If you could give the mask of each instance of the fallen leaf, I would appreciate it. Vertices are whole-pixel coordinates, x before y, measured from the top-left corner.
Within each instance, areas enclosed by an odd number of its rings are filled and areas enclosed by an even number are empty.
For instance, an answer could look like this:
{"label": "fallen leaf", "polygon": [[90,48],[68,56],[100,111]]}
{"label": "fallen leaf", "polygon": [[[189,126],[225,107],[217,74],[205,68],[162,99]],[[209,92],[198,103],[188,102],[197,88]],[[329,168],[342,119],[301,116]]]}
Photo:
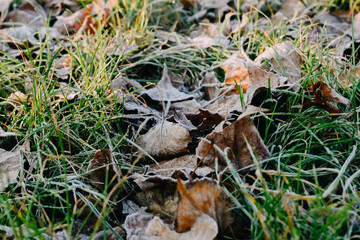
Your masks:
{"label": "fallen leaf", "polygon": [[151,213],[163,215],[174,215],[176,211],[177,196],[176,195],[176,187],[177,177],[188,178],[189,176],[181,170],[175,170],[171,172],[171,175],[163,175],[155,174],[154,171],[150,171],[145,175],[140,174],[136,173],[130,176],[129,180],[135,182],[140,188],[142,190],[136,193],[133,200],[137,204],[141,207],[146,207]]}
{"label": "fallen leaf", "polygon": [[281,7],[280,12],[285,16],[289,18],[295,18],[295,17],[303,15],[306,9],[306,8],[302,1],[300,0],[284,0]]}
{"label": "fallen leaf", "polygon": [[255,64],[260,67],[269,70],[274,70],[277,74],[282,75],[287,78],[289,82],[295,86],[295,90],[300,89],[300,83],[299,81],[301,77],[301,55],[292,43],[288,41],[273,45],[275,46],[267,48],[267,49],[257,57],[254,61]]}
{"label": "fallen leaf", "polygon": [[178,124],[172,123],[168,121],[164,121],[163,123],[158,124],[151,129],[144,135],[140,136],[136,141],[138,145],[142,147],[142,149],[155,158],[166,158],[173,157],[180,154],[187,153],[188,151],[186,147],[192,140],[192,139],[188,131],[183,127]]}
{"label": "fallen leaf", "polygon": [[356,40],[360,40],[360,13],[358,13],[354,16],[353,20],[353,24],[352,24],[354,35],[354,39]]}
{"label": "fallen leaf", "polygon": [[[263,142],[257,130],[249,117],[247,116],[239,119],[232,123],[227,127],[224,128],[220,127],[216,129],[204,138],[217,146],[223,151],[227,148],[231,148],[231,151],[227,151],[227,156],[231,162],[232,162],[236,169],[242,169],[254,163],[246,142],[248,142],[258,159],[263,160],[269,157],[270,155],[269,151]],[[219,159],[219,167],[227,167],[226,159],[220,154],[206,141],[202,140],[199,144],[196,150],[196,154],[200,159],[204,158],[203,163],[208,166],[213,166],[217,156]],[[242,171],[244,174],[250,170],[248,169]]]}
{"label": "fallen leaf", "polygon": [[324,109],[331,113],[339,113],[340,111],[338,107],[329,102],[330,101],[331,101],[348,105],[350,104],[350,100],[344,97],[339,94],[333,89],[328,86],[325,82],[321,81],[315,83],[312,87],[312,92],[314,95],[314,97],[312,102],[306,102],[303,106],[303,110],[305,110],[313,106]]}
{"label": "fallen leaf", "polygon": [[146,228],[151,220],[155,217],[151,214],[144,212],[144,210],[140,211],[135,213],[127,216],[125,220],[124,227],[125,230],[127,235],[127,239],[130,240],[147,240],[150,239],[146,237],[148,237],[145,233]]}
{"label": "fallen leaf", "polygon": [[179,178],[177,189],[179,193],[179,201],[176,216],[176,231],[180,233],[190,231],[198,218],[205,214],[209,216],[216,221],[220,231],[224,231],[232,222],[231,212],[229,208],[229,200],[223,190],[218,186],[214,180],[207,179],[191,181],[184,186]]}
{"label": "fallen leaf", "polygon": [[205,97],[203,97],[207,100],[209,100],[213,99],[220,94],[220,91],[219,86],[220,82],[216,77],[214,72],[212,71],[207,73],[206,74],[201,85],[203,88],[204,93],[205,91]]}
{"label": "fallen leaf", "polygon": [[90,173],[90,177],[92,184],[102,191],[106,187],[106,183],[110,190],[112,185],[113,187],[115,182],[117,184],[116,180],[120,182],[120,171],[113,159],[111,151],[108,149],[99,149],[95,154],[93,160],[91,160],[87,169]]}
{"label": "fallen leaf", "polygon": [[286,86],[287,78],[271,72],[266,71],[251,63],[248,63],[248,68],[250,81],[249,82],[248,89],[246,95],[247,99],[244,101],[249,102],[250,102],[256,90],[261,87],[265,87],[273,89],[275,88],[282,87]]}
{"label": "fallen leaf", "polygon": [[105,23],[108,18],[110,14],[110,9],[108,5],[102,0],[97,0],[99,1],[94,1],[90,4],[86,5],[86,7],[82,9],[78,10],[78,11],[71,15],[65,12],[62,16],[57,16],[57,20],[53,26],[55,28],[62,34],[67,36],[68,31],[71,35],[75,33],[78,37],[79,36],[85,33],[90,34],[94,34],[96,29],[101,25],[105,24]]}
{"label": "fallen leaf", "polygon": [[170,110],[175,111],[181,111],[184,113],[188,114],[195,113],[199,112],[199,110],[201,106],[195,99],[191,99],[191,100],[184,101],[171,103]]}
{"label": "fallen leaf", "polygon": [[34,1],[30,2],[28,2],[23,4],[19,9],[16,9],[8,14],[4,21],[4,23],[8,22],[12,24],[20,23],[21,24],[25,24],[33,27],[37,27],[44,26],[44,21],[46,21],[47,17],[47,15],[45,11],[41,5]]}
{"label": "fallen leaf", "polygon": [[[250,11],[252,8],[259,9],[260,9],[264,6],[265,2],[264,0],[255,1],[251,0],[244,0],[240,2],[241,4],[240,8],[242,12],[246,13]],[[238,7],[239,9],[239,6]]]}
{"label": "fallen leaf", "polygon": [[223,116],[228,116],[230,113],[235,111],[242,112],[243,108],[242,104],[241,103],[240,98],[238,95],[234,94],[229,95],[221,94],[216,98],[206,103],[201,107],[211,112],[216,113]]}
{"label": "fallen leaf", "polygon": [[213,46],[225,46],[229,45],[230,41],[219,29],[219,26],[211,23],[207,22],[203,22],[199,25],[198,29],[191,32],[190,35],[192,42],[194,46],[201,49],[202,48],[207,48]]}
{"label": "fallen leaf", "polygon": [[[152,172],[157,175],[160,175],[170,177],[174,175],[174,172],[180,170],[188,173],[189,177],[192,172],[197,166],[197,157],[194,155],[186,155],[181,157],[170,160],[159,162],[158,164],[154,164],[150,165],[151,169],[153,169],[149,172]],[[213,172],[213,169],[209,168],[205,166],[206,167],[200,167],[196,169],[195,173],[197,176],[201,176],[204,177],[209,174]]]}
{"label": "fallen leaf", "polygon": [[54,62],[55,72],[55,76],[62,79],[67,79],[71,71],[72,65],[72,58],[70,54],[63,54],[59,59],[55,59]]}
{"label": "fallen leaf", "polygon": [[0,149],[0,192],[4,191],[9,184],[12,183],[16,182],[20,169],[20,161],[21,157],[20,155],[21,147],[19,147],[14,151],[7,151],[3,149]]}
{"label": "fallen leaf", "polygon": [[216,222],[212,218],[205,214],[203,214],[196,218],[194,223],[189,231],[182,233],[178,233],[174,231],[170,230],[170,228],[166,225],[164,223],[160,218],[156,217],[150,221],[145,231],[147,239],[156,240],[186,240],[190,239],[195,240],[210,240],[215,238],[218,232],[218,228]]}
{"label": "fallen leaf", "polygon": [[205,36],[199,36],[192,39],[192,41],[195,47],[202,49],[207,48],[213,46],[228,46],[230,42],[227,38],[219,36],[217,37],[212,37],[204,35]]}
{"label": "fallen leaf", "polygon": [[28,96],[23,93],[18,91],[19,92],[12,93],[7,99],[8,102],[16,105],[24,105],[22,104],[26,103],[27,97]]}
{"label": "fallen leaf", "polygon": [[149,89],[143,90],[142,95],[148,96],[151,100],[159,102],[177,102],[182,101],[189,100],[193,97],[189,95],[179,91],[179,90],[172,86],[170,78],[168,74],[168,72],[166,64],[164,64],[162,79],[157,83],[156,87]]}

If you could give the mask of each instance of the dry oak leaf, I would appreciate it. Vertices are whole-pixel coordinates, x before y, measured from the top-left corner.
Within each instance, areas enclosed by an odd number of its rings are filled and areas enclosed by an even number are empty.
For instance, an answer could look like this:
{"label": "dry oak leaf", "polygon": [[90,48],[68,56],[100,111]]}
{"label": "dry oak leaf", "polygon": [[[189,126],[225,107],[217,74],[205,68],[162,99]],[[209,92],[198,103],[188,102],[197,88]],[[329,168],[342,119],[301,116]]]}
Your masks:
{"label": "dry oak leaf", "polygon": [[[91,160],[87,169],[90,173],[90,177],[92,184],[98,188],[103,191],[106,186],[106,184],[111,186],[117,183],[116,180],[121,181],[120,176],[120,171],[113,159],[111,151],[108,149],[101,149],[96,152],[93,160]],[[116,179],[115,178],[116,175]]]}
{"label": "dry oak leaf", "polygon": [[286,74],[285,75],[290,83],[295,85],[295,90],[299,89],[300,85],[299,81],[301,77],[301,56],[298,50],[291,42],[288,41],[276,44],[273,46],[268,48],[255,59],[254,62],[257,66],[267,69],[270,67],[272,69],[280,75]]}
{"label": "dry oak leaf", "polygon": [[179,200],[176,215],[176,231],[180,233],[190,231],[198,218],[204,214],[209,216],[216,221],[217,224],[220,231],[224,231],[232,222],[233,220],[229,206],[229,200],[227,196],[220,186],[212,179],[207,179],[197,180],[190,182],[184,185],[179,178],[177,188],[179,195]]}
{"label": "dry oak leaf", "polygon": [[155,158],[167,158],[171,157],[188,152],[187,148],[188,144],[192,141],[192,139],[188,131],[183,127],[178,124],[172,123],[168,121],[164,121],[163,123],[159,123],[149,130],[146,134],[141,136],[137,139],[137,143],[142,149]]}
{"label": "dry oak leaf", "polygon": [[[236,169],[242,169],[254,163],[246,142],[248,142],[258,159],[263,160],[269,157],[270,155],[269,151],[260,136],[256,128],[251,120],[248,116],[245,116],[232,123],[227,127],[223,128],[221,126],[205,137],[206,141],[202,140],[199,144],[196,150],[196,155],[201,159],[204,157],[203,163],[208,166],[213,167],[217,156],[219,159],[219,167],[226,167],[227,163],[225,158],[215,150],[213,146],[207,142],[209,140],[212,144],[218,146],[223,152],[226,148],[230,148],[233,151],[227,151],[227,156]],[[250,170],[248,168],[241,173],[245,173]]]}

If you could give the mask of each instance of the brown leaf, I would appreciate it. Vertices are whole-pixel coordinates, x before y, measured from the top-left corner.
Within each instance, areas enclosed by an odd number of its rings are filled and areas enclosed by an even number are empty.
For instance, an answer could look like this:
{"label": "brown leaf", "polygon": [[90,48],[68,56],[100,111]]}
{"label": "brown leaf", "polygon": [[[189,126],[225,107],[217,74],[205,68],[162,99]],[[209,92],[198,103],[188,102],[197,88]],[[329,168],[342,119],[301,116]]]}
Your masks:
{"label": "brown leaf", "polygon": [[140,136],[137,140],[137,144],[143,148],[147,153],[156,158],[167,158],[171,157],[188,152],[186,147],[192,140],[192,139],[188,131],[183,127],[177,124],[168,121],[164,121],[163,123],[158,124],[151,129],[144,135]]}
{"label": "brown leaf", "polygon": [[4,21],[5,22],[11,22],[12,24],[17,23],[27,24],[33,26],[43,26],[43,22],[47,17],[47,15],[45,11],[40,4],[39,4],[35,2],[30,2],[23,4],[20,8],[13,11],[8,14]]}
{"label": "brown leaf", "polygon": [[73,65],[72,60],[72,58],[70,54],[63,54],[59,59],[55,59],[54,62],[55,72],[55,76],[62,79],[67,79],[71,71],[72,65]]}
{"label": "brown leaf", "polygon": [[212,71],[207,73],[206,74],[202,83],[204,92],[205,92],[205,99],[209,100],[213,99],[220,94],[220,90],[218,86],[220,82],[219,81],[216,77],[214,72]]}
{"label": "brown leaf", "polygon": [[129,177],[129,180],[133,181],[139,186],[141,190],[134,196],[134,200],[138,205],[142,207],[146,207],[151,213],[155,214],[159,214],[163,216],[170,215],[174,215],[176,211],[177,196],[176,194],[176,182],[178,177],[185,178],[189,178],[189,174],[188,174],[181,169],[177,170],[179,169],[171,171],[170,175],[166,175],[160,174],[156,171],[150,171],[145,175],[140,174],[136,173]]}
{"label": "brown leaf", "polygon": [[57,21],[55,22],[54,27],[62,34],[66,36],[68,32],[71,34],[76,33],[77,35],[81,35],[84,33],[90,34],[94,34],[96,29],[101,25],[105,24],[105,23],[108,18],[110,14],[110,8],[102,0],[98,0],[93,2],[89,4],[84,8],[78,11],[71,15],[65,12],[63,15],[57,17]]}
{"label": "brown leaf", "polygon": [[97,151],[96,152],[93,160],[91,160],[87,169],[87,171],[90,171],[90,179],[92,180],[92,184],[98,188],[98,189],[102,190],[106,187],[105,184],[108,186],[114,185],[115,182],[116,184],[116,178],[118,182],[119,180],[120,182],[120,171],[113,159],[111,151],[108,149],[101,149]]}
{"label": "brown leaf", "polygon": [[237,94],[225,95],[227,94],[222,94],[215,98],[216,99],[210,101],[203,105],[203,109],[205,109],[211,112],[216,113],[226,118],[229,114],[235,111],[242,112],[243,108],[242,104],[241,103],[240,98]]}
{"label": "brown leaf", "polygon": [[[223,151],[229,147],[232,151],[227,151],[227,156],[234,165],[236,169],[241,169],[250,165],[253,164],[253,159],[247,146],[246,141],[248,142],[257,157],[261,160],[268,158],[270,154],[267,148],[263,142],[257,130],[249,117],[245,115],[245,117],[238,119],[227,127],[222,129],[216,129],[205,138],[213,144],[218,146]],[[216,157],[219,157],[219,165],[223,167],[227,166],[226,159],[213,148],[209,143],[204,140],[202,140],[196,150],[196,154],[200,159],[204,157],[204,163],[209,166],[213,166]],[[250,170],[247,169],[242,171],[245,173]],[[204,156],[206,152],[208,152],[206,156]]]}
{"label": "brown leaf", "polygon": [[144,90],[142,94],[148,96],[151,100],[159,102],[175,102],[188,100],[192,98],[193,97],[189,95],[179,91],[179,90],[172,86],[170,78],[168,74],[168,72],[166,64],[164,64],[164,68],[162,78],[157,84],[156,87],[149,89]]}
{"label": "brown leaf", "polygon": [[127,216],[125,220],[124,227],[125,230],[127,235],[127,239],[132,240],[145,240],[149,239],[145,234],[145,230],[149,223],[154,217],[152,214],[146,213],[144,211],[141,211],[137,212]]}
{"label": "brown leaf", "polygon": [[231,212],[229,208],[229,201],[224,191],[218,186],[214,180],[206,179],[200,180],[196,180],[187,184],[185,187],[179,178],[177,189],[180,195],[176,217],[176,231],[180,233],[190,231],[197,219],[204,214],[209,216],[215,220],[220,230],[223,231],[230,225],[232,221]]}
{"label": "brown leaf", "polygon": [[[229,86],[237,84],[238,85],[242,88],[243,92],[246,92],[248,87],[249,81],[249,73],[247,69],[247,65],[245,57],[240,53],[238,52],[232,55],[232,56],[222,63],[225,73],[225,86],[229,87]],[[233,93],[237,93],[237,89],[234,87]]]}
{"label": "brown leaf", "polygon": [[288,79],[291,84],[295,84],[297,90],[300,86],[299,81],[301,77],[301,56],[298,51],[292,43],[288,41],[276,44],[273,46],[268,48],[255,59],[254,62],[256,65],[262,68],[273,70],[280,75],[284,75]]}
{"label": "brown leaf", "polygon": [[[194,155],[186,155],[181,157],[166,161],[159,162],[158,164],[153,164],[149,166],[154,170],[150,171],[153,172],[157,175],[167,176],[170,177],[174,175],[175,175],[174,172],[180,170],[188,173],[189,177],[192,172],[197,166],[197,157]],[[210,173],[214,171],[213,170],[207,167],[199,167],[201,168],[197,168],[195,174],[198,176],[205,176]]]}
{"label": "brown leaf", "polygon": [[306,8],[301,0],[285,0],[282,4],[280,12],[285,16],[289,18],[295,18],[296,16],[300,16],[305,13]]}
{"label": "brown leaf", "polygon": [[0,192],[4,190],[11,183],[16,182],[16,180],[20,170],[20,161],[21,157],[20,154],[21,146],[14,151],[12,152],[4,150],[5,149],[0,149]]}
{"label": "brown leaf", "polygon": [[216,222],[212,218],[205,214],[203,214],[196,218],[194,223],[189,231],[182,233],[178,233],[172,230],[166,225],[164,223],[160,218],[156,217],[150,221],[147,227],[145,232],[149,239],[160,240],[190,240],[188,239],[195,240],[210,240],[215,238],[218,232],[218,228]]}
{"label": "brown leaf", "polygon": [[27,97],[28,96],[23,93],[18,91],[19,92],[12,93],[7,99],[8,102],[16,105],[24,105],[22,104],[26,103]]}
{"label": "brown leaf", "polygon": [[324,109],[331,113],[339,113],[340,110],[334,105],[329,102],[330,101],[331,101],[348,105],[350,104],[350,100],[344,97],[339,94],[333,89],[328,86],[325,82],[321,81],[315,83],[312,87],[312,91],[314,95],[313,101],[311,102],[306,102],[303,107],[303,110],[310,108],[312,106],[316,106],[316,107]]}

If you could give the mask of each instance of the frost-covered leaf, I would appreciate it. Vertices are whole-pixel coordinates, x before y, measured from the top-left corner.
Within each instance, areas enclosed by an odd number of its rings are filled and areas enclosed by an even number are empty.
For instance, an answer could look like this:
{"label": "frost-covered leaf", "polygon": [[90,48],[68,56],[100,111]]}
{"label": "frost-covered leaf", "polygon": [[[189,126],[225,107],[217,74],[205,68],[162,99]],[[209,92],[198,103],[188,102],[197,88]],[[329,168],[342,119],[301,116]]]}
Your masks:
{"label": "frost-covered leaf", "polygon": [[148,237],[148,239],[153,240],[170,240],[168,239],[177,240],[210,240],[215,239],[218,232],[217,224],[212,218],[205,214],[204,214],[197,217],[193,225],[189,231],[182,233],[178,233],[170,229],[160,218],[156,217],[150,221],[147,227],[145,232]]}
{"label": "frost-covered leaf", "polygon": [[[251,147],[251,149],[260,160],[267,159],[270,155],[269,151],[263,142],[257,130],[249,117],[246,116],[239,119],[232,123],[227,127],[224,128],[220,126],[204,138],[217,146],[223,151],[227,148],[231,148],[231,151],[227,151],[227,156],[234,165],[236,169],[242,169],[254,163],[246,142],[247,141]],[[223,167],[227,167],[226,159],[220,154],[206,140],[202,140],[195,151],[199,159],[203,158],[204,165],[213,166],[215,162],[215,158],[219,157],[219,165]],[[247,169],[242,172],[246,172],[249,170]]]}
{"label": "frost-covered leaf", "polygon": [[67,79],[71,71],[72,65],[72,58],[70,54],[63,54],[59,59],[55,59],[54,62],[55,72],[55,76],[61,79]]}
{"label": "frost-covered leaf", "polygon": [[302,15],[306,9],[306,8],[301,0],[284,0],[281,7],[280,12],[285,16],[289,18],[291,18]]}
{"label": "frost-covered leaf", "polygon": [[168,121],[164,121],[163,123],[159,123],[151,129],[144,135],[140,136],[137,140],[137,144],[143,148],[147,153],[156,158],[167,158],[171,157],[188,152],[186,147],[192,140],[188,130],[178,124],[172,123]]}
{"label": "frost-covered leaf", "polygon": [[216,221],[220,230],[223,231],[230,225],[232,221],[231,212],[229,206],[229,199],[223,190],[217,184],[214,180],[206,179],[192,181],[184,185],[179,178],[177,189],[180,196],[176,216],[176,231],[181,233],[190,231],[198,218],[202,215],[205,214],[209,216]]}
{"label": "frost-covered leaf", "polygon": [[347,105],[351,104],[350,103],[350,100],[344,97],[337,93],[334,89],[329,87],[325,82],[321,81],[315,83],[312,87],[312,92],[314,95],[312,102],[306,102],[303,107],[303,110],[307,110],[305,109],[312,107],[310,106],[315,106],[319,108],[324,109],[331,113],[338,113],[340,112],[339,108],[331,103],[330,102],[330,101],[340,103]]}
{"label": "frost-covered leaf", "polygon": [[90,179],[92,180],[92,184],[97,187],[97,188],[102,190],[106,187],[105,185],[106,183],[108,187],[111,184],[117,183],[117,181],[120,181],[120,170],[114,161],[112,155],[111,151],[108,149],[101,149],[96,152],[93,159],[91,160],[87,169],[90,173]]}
{"label": "frost-covered leaf", "polygon": [[166,64],[164,64],[164,68],[162,78],[157,84],[156,87],[154,87],[150,89],[144,90],[142,94],[148,96],[151,100],[159,102],[175,102],[188,100],[192,98],[193,97],[189,95],[179,91],[179,90],[172,86],[172,85],[168,72]]}
{"label": "frost-covered leaf", "polygon": [[262,68],[274,70],[276,72],[280,75],[284,75],[288,80],[291,84],[295,84],[297,90],[301,86],[299,81],[301,77],[301,55],[292,43],[288,41],[274,45],[274,46],[268,48],[255,59],[254,62],[256,65]]}
{"label": "frost-covered leaf", "polygon": [[20,155],[21,147],[18,148],[12,152],[4,150],[5,149],[0,149],[0,192],[4,191],[7,186],[11,183],[12,183],[16,182],[20,169],[20,163],[21,157]]}

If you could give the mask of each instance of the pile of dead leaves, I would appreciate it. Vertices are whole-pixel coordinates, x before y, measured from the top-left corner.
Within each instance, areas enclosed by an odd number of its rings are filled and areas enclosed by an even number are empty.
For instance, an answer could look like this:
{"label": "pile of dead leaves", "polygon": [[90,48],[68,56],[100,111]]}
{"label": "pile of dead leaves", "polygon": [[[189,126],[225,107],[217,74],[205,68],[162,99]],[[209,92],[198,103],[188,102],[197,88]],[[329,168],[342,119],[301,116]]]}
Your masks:
{"label": "pile of dead leaves", "polygon": [[[136,80],[123,75],[113,80],[108,92],[108,98],[123,103],[125,117],[132,131],[129,138],[142,158],[135,162],[146,166],[146,171],[136,171],[132,168],[124,176],[109,149],[98,150],[87,169],[92,186],[99,191],[108,193],[110,200],[119,189],[123,190],[126,180],[135,184],[137,189],[123,199],[121,207],[127,239],[213,239],[225,236],[235,237],[237,227],[231,208],[231,201],[221,185],[221,176],[228,171],[230,166],[243,175],[259,167],[271,154],[253,120],[254,116],[265,115],[268,110],[263,104],[269,96],[282,105],[280,98],[287,94],[276,95],[280,91],[304,94],[302,112],[314,106],[337,115],[342,111],[331,102],[349,105],[350,101],[338,93],[322,80],[318,79],[304,89],[302,82],[303,53],[290,41],[283,41],[265,49],[252,61],[243,49],[233,51],[231,56],[220,61],[219,66],[225,73],[224,82],[219,81],[214,71],[206,72],[195,90],[183,84],[183,80],[164,65],[161,79],[156,84],[150,83],[142,85]],[[112,11],[118,3],[114,1],[97,0],[83,7],[69,0],[29,1],[9,11],[10,1],[1,1],[0,6],[1,14],[0,47],[3,54],[26,59],[24,52],[29,50],[36,55],[42,50],[42,41],[53,42],[52,51],[57,52],[58,41],[68,42],[70,36],[78,40],[83,36],[94,34],[98,29],[107,25]],[[232,1],[180,0],[184,10],[202,9],[186,21],[198,25],[182,43],[201,49],[217,46],[228,47],[235,35],[241,35],[252,17],[250,9],[255,8],[261,9],[267,1],[260,1],[254,6],[251,1],[241,1],[242,5],[238,6]],[[22,146],[12,150],[1,149],[0,165],[2,172],[0,191],[4,190],[10,183],[15,182],[19,173],[21,156],[30,149]],[[262,19],[258,22],[269,21],[273,24],[313,13],[300,1],[289,1],[285,0],[278,12],[269,19]],[[67,79],[73,70],[74,62],[69,54],[61,54],[54,59],[54,73],[57,79]],[[346,21],[332,20],[345,26],[340,29],[326,23],[335,16],[325,12],[316,14],[318,23],[328,28],[334,41],[351,27]],[[14,92],[4,101],[14,109],[33,104],[31,96],[19,92]],[[60,85],[53,97],[60,101],[64,99],[71,100],[80,96]],[[0,131],[0,139],[20,134]],[[239,8],[242,12],[241,21],[232,20]],[[354,27],[354,37],[358,39],[360,30]],[[216,23],[219,18],[225,20],[221,23]],[[342,54],[347,54],[345,46]],[[354,21],[360,18],[357,14]],[[349,86],[344,81],[343,86]],[[316,36],[318,27],[314,31]]]}

